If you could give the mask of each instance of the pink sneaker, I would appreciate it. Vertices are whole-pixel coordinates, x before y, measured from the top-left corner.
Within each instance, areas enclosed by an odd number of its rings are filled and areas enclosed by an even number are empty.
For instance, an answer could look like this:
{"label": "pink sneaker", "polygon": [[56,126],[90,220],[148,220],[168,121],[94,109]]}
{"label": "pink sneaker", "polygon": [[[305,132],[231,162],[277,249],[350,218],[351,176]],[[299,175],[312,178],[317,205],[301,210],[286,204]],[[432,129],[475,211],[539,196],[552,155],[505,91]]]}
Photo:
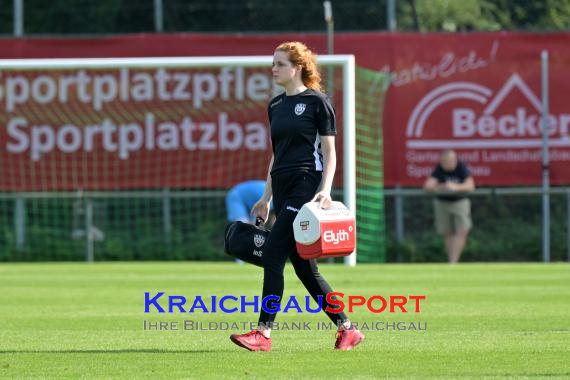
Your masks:
{"label": "pink sneaker", "polygon": [[349,330],[339,330],[336,335],[335,349],[342,350],[350,350],[355,347],[365,339],[365,336],[357,329],[354,328]]}
{"label": "pink sneaker", "polygon": [[266,338],[261,332],[257,331],[252,331],[245,334],[232,334],[230,337],[231,341],[237,345],[247,349],[251,351],[271,351],[272,342],[271,338]]}

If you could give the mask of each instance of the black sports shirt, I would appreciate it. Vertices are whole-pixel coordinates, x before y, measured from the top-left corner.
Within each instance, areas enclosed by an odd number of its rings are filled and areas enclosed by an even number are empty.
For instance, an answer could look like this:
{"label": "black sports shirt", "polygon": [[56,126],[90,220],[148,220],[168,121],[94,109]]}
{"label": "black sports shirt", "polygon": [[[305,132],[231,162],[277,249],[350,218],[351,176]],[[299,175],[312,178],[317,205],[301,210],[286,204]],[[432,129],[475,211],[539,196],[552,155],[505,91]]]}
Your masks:
{"label": "black sports shirt", "polygon": [[[456,168],[452,171],[448,171],[444,170],[440,163],[438,164],[432,173],[431,176],[437,179],[439,183],[444,183],[448,181],[456,183],[464,183],[467,178],[471,176],[470,172],[466,165],[460,160],[458,160]],[[444,201],[455,201],[460,200],[466,198],[466,195],[463,193],[453,194],[437,195],[437,198]]]}
{"label": "black sports shirt", "polygon": [[271,127],[271,136],[274,158],[271,174],[277,174],[288,171],[302,169],[314,171],[323,171],[323,160],[320,141],[320,136],[327,136],[336,135],[336,129],[335,110],[324,93],[308,89],[296,95],[288,96],[284,93],[277,96],[270,101],[268,108],[268,114]]}

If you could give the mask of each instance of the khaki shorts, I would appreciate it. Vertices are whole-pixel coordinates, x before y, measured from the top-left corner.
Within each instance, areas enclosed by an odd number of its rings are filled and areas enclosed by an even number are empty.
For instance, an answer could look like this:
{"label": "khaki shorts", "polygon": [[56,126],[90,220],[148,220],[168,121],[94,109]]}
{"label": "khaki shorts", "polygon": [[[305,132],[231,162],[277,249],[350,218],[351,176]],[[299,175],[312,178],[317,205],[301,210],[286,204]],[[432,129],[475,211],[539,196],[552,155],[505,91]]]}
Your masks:
{"label": "khaki shorts", "polygon": [[471,211],[471,203],[469,199],[464,199],[450,202],[442,201],[436,198],[434,199],[435,219],[435,223],[436,231],[440,234],[446,234],[452,232],[463,231],[467,231],[472,228]]}

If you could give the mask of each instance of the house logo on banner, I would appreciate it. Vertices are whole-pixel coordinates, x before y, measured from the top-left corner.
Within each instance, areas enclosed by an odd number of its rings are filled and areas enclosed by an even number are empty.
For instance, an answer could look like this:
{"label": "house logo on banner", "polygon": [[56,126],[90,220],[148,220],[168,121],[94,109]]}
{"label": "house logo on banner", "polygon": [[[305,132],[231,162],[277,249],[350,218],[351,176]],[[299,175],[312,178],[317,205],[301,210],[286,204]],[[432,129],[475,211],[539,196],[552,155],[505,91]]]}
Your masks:
{"label": "house logo on banner", "polygon": [[[518,74],[514,73],[495,94],[490,88],[473,82],[451,82],[438,87],[426,94],[417,104],[408,120],[406,132],[407,140],[406,144],[408,149],[433,149],[456,148],[476,149],[499,148],[539,148],[542,143],[541,123],[542,111],[541,101]],[[551,147],[570,147],[570,114],[548,114],[547,121]],[[447,120],[444,125],[451,125],[451,135],[447,129],[437,133],[435,140],[433,131],[426,136],[426,130],[430,129],[430,116],[444,104],[453,101],[462,105],[448,108],[451,124]],[[514,107],[502,107],[509,111],[497,110],[506,101],[516,88],[526,98],[525,102],[518,101]],[[472,103],[472,106],[464,106]]]}

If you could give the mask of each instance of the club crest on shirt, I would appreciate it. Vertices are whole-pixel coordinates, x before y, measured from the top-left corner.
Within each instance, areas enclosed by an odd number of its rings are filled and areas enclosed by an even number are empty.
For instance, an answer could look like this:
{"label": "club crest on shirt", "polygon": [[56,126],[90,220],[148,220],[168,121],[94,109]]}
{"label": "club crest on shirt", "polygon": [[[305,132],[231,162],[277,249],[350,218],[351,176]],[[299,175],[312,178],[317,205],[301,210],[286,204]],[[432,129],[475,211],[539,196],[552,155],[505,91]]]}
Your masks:
{"label": "club crest on shirt", "polygon": [[302,103],[297,103],[294,110],[295,114],[299,116],[304,112],[306,108],[306,104]]}
{"label": "club crest on shirt", "polygon": [[254,236],[254,243],[257,248],[259,248],[264,245],[265,241],[265,237],[263,235],[257,234],[255,235]]}

